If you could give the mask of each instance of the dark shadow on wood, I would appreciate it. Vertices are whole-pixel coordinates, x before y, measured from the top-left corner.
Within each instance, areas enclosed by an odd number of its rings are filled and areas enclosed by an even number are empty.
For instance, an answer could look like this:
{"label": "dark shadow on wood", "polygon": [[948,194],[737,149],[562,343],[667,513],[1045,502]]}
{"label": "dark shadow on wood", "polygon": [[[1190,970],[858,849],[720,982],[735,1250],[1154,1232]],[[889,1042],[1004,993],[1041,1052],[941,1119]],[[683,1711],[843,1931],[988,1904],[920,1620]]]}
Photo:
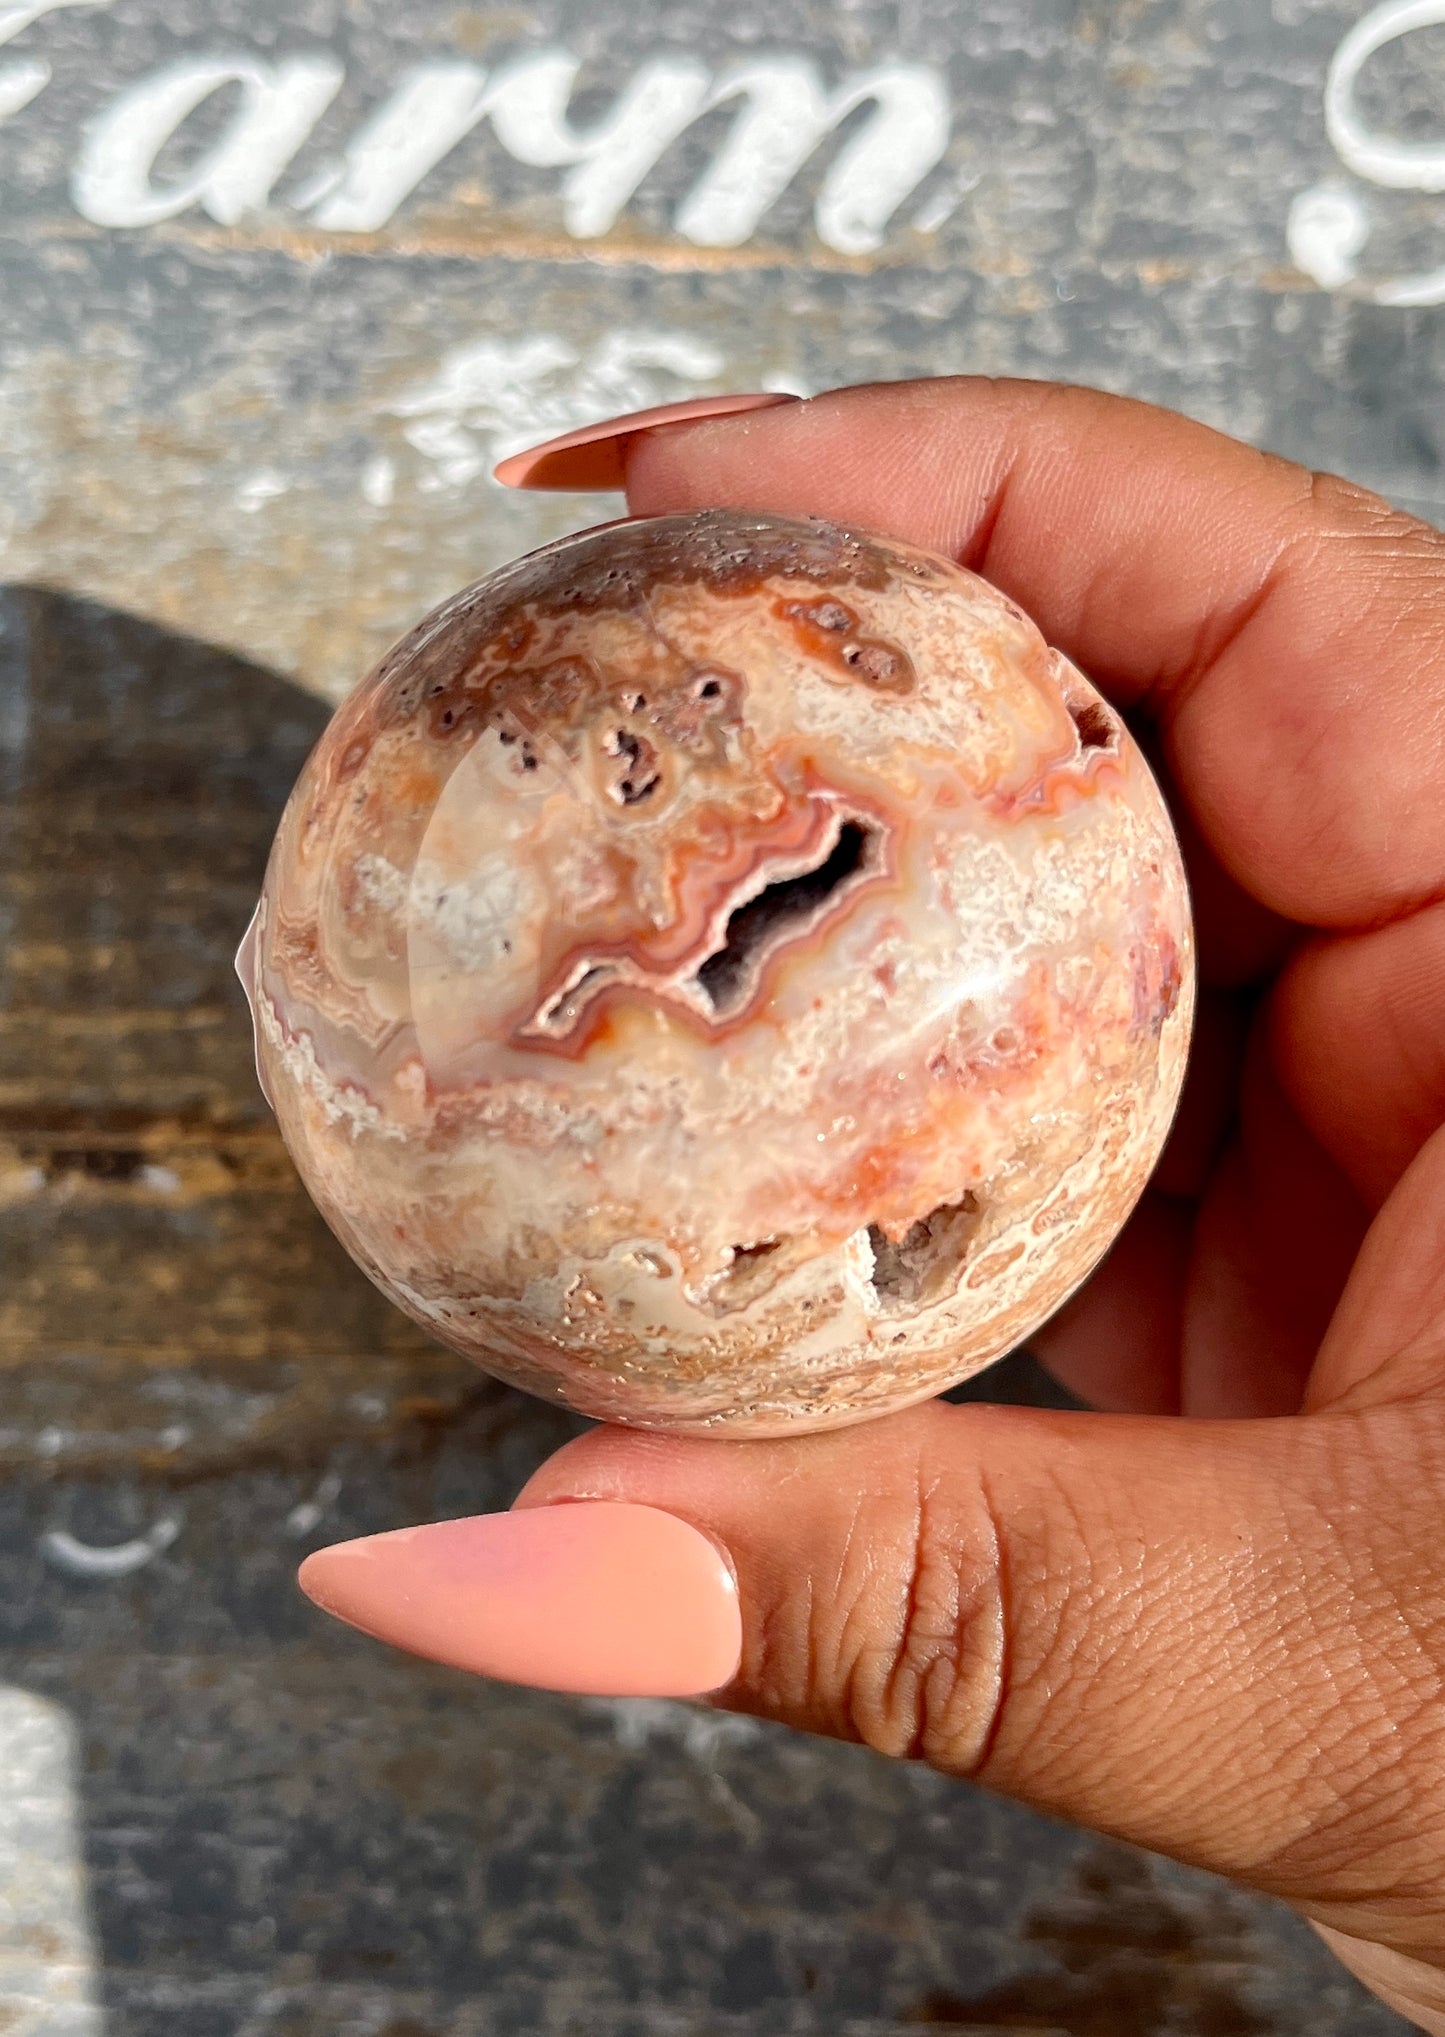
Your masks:
{"label": "dark shadow on wood", "polygon": [[0,588],[0,1161],[18,1192],[0,1199],[0,1358],[6,1402],[0,1468],[39,1461],[70,1474],[140,1470],[176,1483],[250,1465],[319,1463],[344,1440],[427,1450],[449,1423],[509,1397],[423,1335],[378,1295],[335,1243],[301,1189],[255,1081],[248,1014],[232,967],[284,801],[330,710],[274,673],[228,652],[74,596],[33,587]]}

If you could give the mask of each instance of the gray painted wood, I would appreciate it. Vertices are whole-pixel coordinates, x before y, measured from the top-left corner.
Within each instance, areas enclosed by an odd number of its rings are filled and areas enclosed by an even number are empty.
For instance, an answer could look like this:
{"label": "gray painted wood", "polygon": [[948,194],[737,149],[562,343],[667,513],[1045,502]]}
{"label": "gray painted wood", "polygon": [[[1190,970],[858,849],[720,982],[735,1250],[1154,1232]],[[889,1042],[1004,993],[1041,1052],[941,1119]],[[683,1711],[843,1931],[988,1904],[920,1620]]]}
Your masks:
{"label": "gray painted wood", "polygon": [[[1445,27],[1388,39],[1351,75],[1338,53],[1365,9],[1328,0],[838,0],[381,7],[375,0],[101,0],[36,16],[0,7],[0,952],[0,1562],[10,1808],[0,1819],[0,2021],[33,2037],[713,2037],[872,2037],[924,2027],[1122,2037],[1377,2037],[1403,2028],[1336,1971],[1309,1933],[1277,1908],[912,1769],[672,1706],[590,1706],[487,1687],[389,1656],[313,1615],[290,1584],[298,1554],[336,1535],[503,1503],[567,1425],[469,1373],[382,1306],[309,1213],[257,1095],[230,961],[282,798],[325,710],[397,631],[459,582],[607,505],[504,497],[485,477],[492,458],[545,428],[686,390],[976,371],[1076,378],[1163,402],[1440,516],[1440,335]],[[405,91],[471,130],[388,209],[368,132]],[[730,221],[717,176],[733,118],[774,98],[786,134],[822,137],[769,201],[764,137],[743,160]],[[904,110],[916,161],[847,171],[881,116],[871,102],[828,122],[863,79]],[[636,97],[645,82],[685,105],[751,86],[663,139]],[[581,64],[569,116],[536,113],[562,53]],[[1023,1360],[980,1384],[1001,1395],[1049,1391]],[[867,216],[890,173],[900,193],[888,219]],[[946,121],[935,163],[917,136]]]}

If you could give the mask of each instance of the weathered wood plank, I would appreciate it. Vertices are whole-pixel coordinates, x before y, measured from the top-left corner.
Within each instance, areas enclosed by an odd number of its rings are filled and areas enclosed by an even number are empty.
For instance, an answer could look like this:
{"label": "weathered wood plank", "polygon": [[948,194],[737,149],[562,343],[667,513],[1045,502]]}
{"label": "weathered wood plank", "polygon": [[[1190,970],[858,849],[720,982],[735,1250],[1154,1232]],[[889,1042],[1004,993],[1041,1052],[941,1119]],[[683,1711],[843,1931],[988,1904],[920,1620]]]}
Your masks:
{"label": "weathered wood plank", "polygon": [[27,727],[25,747],[11,752],[0,834],[0,912],[6,926],[0,1011],[0,1461],[75,1474],[132,1466],[180,1479],[261,1460],[317,1464],[341,1441],[413,1443],[494,1390],[386,1305],[336,1246],[302,1191],[254,1082],[247,1015],[230,966],[285,793],[326,712],[268,674],[195,644],[57,595],[21,590],[4,599],[1,672],[11,724]]}
{"label": "weathered wood plank", "polygon": [[[920,1772],[677,1706],[575,1706],[450,1678],[327,1626],[294,1592],[294,1559],[315,1540],[503,1504],[570,1423],[473,1375],[374,1296],[307,1206],[257,1092],[231,963],[281,802],[324,711],[279,674],[334,699],[419,612],[482,570],[612,505],[502,495],[486,467],[528,436],[693,390],[973,371],[1082,379],[1157,400],[1442,512],[1445,199],[1380,178],[1359,138],[1431,143],[1445,64],[1439,29],[1389,39],[1349,87],[1354,140],[1337,154],[1322,117],[1325,68],[1369,1],[859,0],[831,9],[791,0],[526,0],[521,7],[105,0],[0,22],[0,566],[0,1004],[0,1610],[8,1676],[50,1709],[52,1827],[0,1862],[30,1895],[60,1855],[87,1879],[105,2037],[873,2037],[922,2028],[1123,2037],[1405,2037],[1283,1912]],[[847,167],[876,110],[846,97],[862,77],[947,104],[948,141],[867,247],[852,229],[879,190]],[[433,161],[438,81],[508,78],[547,53],[581,67],[551,126],[479,116]],[[290,157],[247,120],[297,57],[339,78]],[[371,124],[426,66],[433,117],[399,138],[413,165],[367,219],[357,193],[385,161]],[[159,87],[210,64],[217,90],[147,142],[140,117]],[[674,132],[636,94],[659,63],[702,97]],[[767,145],[726,159],[735,114],[771,95],[784,116]],[[97,134],[129,139],[128,176],[96,175]],[[57,1992],[74,1979],[71,1911],[51,1960]],[[1046,1384],[1017,1367],[976,1390],[1044,1395]],[[743,66],[736,101],[703,104]]]}

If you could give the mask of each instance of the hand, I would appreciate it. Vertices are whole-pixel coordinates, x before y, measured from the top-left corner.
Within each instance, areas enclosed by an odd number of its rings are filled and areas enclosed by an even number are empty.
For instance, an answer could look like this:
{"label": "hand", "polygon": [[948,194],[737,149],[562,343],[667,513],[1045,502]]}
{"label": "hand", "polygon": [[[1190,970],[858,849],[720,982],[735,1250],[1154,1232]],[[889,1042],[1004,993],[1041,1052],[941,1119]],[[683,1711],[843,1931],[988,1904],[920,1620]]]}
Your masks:
{"label": "hand", "polygon": [[628,501],[641,514],[720,504],[825,516],[909,538],[955,557],[1004,589],[1132,718],[1156,751],[1185,839],[1198,913],[1203,994],[1196,1052],[1180,1121],[1152,1188],[1104,1268],[1034,1347],[1097,1414],[935,1403],[868,1426],[796,1441],[725,1443],[596,1429],[562,1451],[528,1483],[519,1508],[582,1497],[639,1502],[690,1521],[729,1554],[742,1614],[741,1667],[714,1702],[911,1757],[1290,1900],[1371,1989],[1426,2030],[1445,2034],[1445,1052],[1445,538],[1357,487],[1270,458],[1168,413],[1081,389],[972,379],[868,388],[626,440]]}

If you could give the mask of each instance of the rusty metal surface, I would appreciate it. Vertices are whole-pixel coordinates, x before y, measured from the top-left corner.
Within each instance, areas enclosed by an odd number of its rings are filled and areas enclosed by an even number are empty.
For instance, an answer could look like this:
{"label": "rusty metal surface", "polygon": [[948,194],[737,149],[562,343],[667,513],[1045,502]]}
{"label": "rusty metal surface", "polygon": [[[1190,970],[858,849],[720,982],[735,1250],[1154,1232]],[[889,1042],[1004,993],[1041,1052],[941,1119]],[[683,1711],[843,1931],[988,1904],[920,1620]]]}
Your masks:
{"label": "rusty metal surface", "polygon": [[[609,505],[504,497],[485,477],[492,458],[543,430],[687,390],[974,370],[1063,375],[1163,400],[1276,449],[1335,467],[1439,518],[1445,157],[1437,140],[1445,30],[1345,0],[736,0],[539,0],[493,9],[353,0],[71,0],[0,7],[0,1612],[0,2028],[23,2037],[785,2037],[876,2037],[924,2027],[1056,2037],[1383,2037],[1399,2030],[1282,1910],[914,1770],[671,1705],[580,1705],[473,1684],[326,1628],[291,1588],[295,1559],[320,1539],[502,1503],[567,1429],[562,1417],[482,1381],[387,1310],[331,1242],[299,1191],[256,1090],[231,959],[283,796],[327,709],[393,635],[462,580]],[[1024,1360],[979,1382],[993,1394],[1048,1392]]]}

